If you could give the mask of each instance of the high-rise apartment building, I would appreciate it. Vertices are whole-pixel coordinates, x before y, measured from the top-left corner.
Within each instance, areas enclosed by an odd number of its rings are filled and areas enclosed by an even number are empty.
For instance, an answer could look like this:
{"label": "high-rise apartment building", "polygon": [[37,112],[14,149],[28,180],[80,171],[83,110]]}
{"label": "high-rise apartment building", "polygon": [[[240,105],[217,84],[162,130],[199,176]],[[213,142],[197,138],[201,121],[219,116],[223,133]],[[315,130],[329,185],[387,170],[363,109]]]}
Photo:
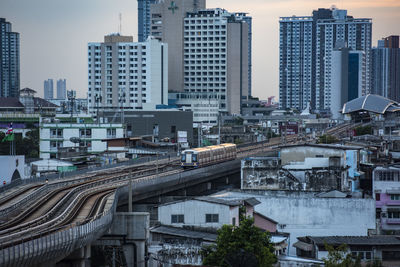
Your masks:
{"label": "high-rise apartment building", "polygon": [[60,79],[58,80],[57,81],[57,99],[66,99],[66,79]]}
{"label": "high-rise apartment building", "polygon": [[230,114],[241,114],[241,100],[248,97],[248,26],[246,22],[238,18],[233,14],[221,9],[209,9],[196,12],[189,12],[184,20],[184,89],[186,93],[199,94],[206,95],[208,99],[218,99],[219,104],[217,111]]}
{"label": "high-rise apartment building", "polygon": [[247,13],[235,13],[236,18],[240,20],[242,20],[246,22],[248,26],[248,96],[251,96],[252,94],[252,17],[247,15]]}
{"label": "high-rise apartment building", "polygon": [[156,0],[138,0],[138,42],[142,42],[146,40],[150,33],[150,4],[154,4],[158,1]]}
{"label": "high-rise apartment building", "polygon": [[159,1],[155,4],[151,4],[150,21],[150,34],[164,43],[168,44],[168,55],[169,63],[168,67],[169,73],[169,81],[168,90],[178,92],[184,90],[183,75],[183,21],[188,12],[194,12],[205,8],[206,0],[165,0],[163,1]]}
{"label": "high-rise apartment building", "polygon": [[91,112],[95,111],[97,107],[106,108],[133,109],[142,109],[146,110],[155,109],[156,105],[168,103],[168,46],[156,39],[150,37],[144,42],[133,42],[133,37],[116,34],[105,36],[103,43],[88,43],[88,107]]}
{"label": "high-rise apartment building", "polygon": [[330,110],[332,98],[332,81],[335,77],[332,74],[332,52],[337,43],[346,43],[348,48],[355,51],[362,51],[362,59],[363,65],[362,78],[362,94],[364,95],[370,92],[370,63],[371,45],[372,23],[371,19],[366,19],[362,18],[358,19],[347,15],[347,10],[331,9],[319,9],[313,12],[313,16],[297,17],[284,17],[280,18],[280,108],[291,108],[304,109],[309,101],[313,108],[319,110]]}
{"label": "high-rise apartment building", "polygon": [[53,79],[49,79],[44,81],[44,99],[49,100],[49,99],[53,99],[54,94],[53,85]]}
{"label": "high-rise apartment building", "polygon": [[6,21],[4,18],[0,18],[0,97],[18,97],[20,88],[20,48],[19,33],[12,32],[12,28],[11,23]]}
{"label": "high-rise apartment building", "polygon": [[398,102],[400,102],[400,59],[399,36],[390,36],[378,41],[378,46],[372,49],[372,68],[371,81],[372,93],[380,95]]}

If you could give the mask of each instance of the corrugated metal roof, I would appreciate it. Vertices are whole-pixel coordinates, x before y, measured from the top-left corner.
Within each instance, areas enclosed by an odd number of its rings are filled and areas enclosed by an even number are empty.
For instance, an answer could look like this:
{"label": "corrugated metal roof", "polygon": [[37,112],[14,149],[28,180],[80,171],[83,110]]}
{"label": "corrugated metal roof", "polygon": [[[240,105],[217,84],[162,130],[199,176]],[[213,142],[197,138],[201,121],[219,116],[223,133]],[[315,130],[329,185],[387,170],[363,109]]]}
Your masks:
{"label": "corrugated metal roof", "polygon": [[343,244],[352,245],[400,245],[400,237],[395,235],[379,235],[375,236],[307,236],[308,240],[309,239],[318,245],[324,245],[325,243],[331,245],[339,245]]}
{"label": "corrugated metal roof", "polygon": [[150,228],[150,232],[154,233],[170,235],[174,236],[185,237],[193,239],[201,239],[207,241],[215,242],[217,237],[217,234],[210,233],[197,231],[174,227],[161,225],[163,226],[161,226],[155,227],[151,229]]}

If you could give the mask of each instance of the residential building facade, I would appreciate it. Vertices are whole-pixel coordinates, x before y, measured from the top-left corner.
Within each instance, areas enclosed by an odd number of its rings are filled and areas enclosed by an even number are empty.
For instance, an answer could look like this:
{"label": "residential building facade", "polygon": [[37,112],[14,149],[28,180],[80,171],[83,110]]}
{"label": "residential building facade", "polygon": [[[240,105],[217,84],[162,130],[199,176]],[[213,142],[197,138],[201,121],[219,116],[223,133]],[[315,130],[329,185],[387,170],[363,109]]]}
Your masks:
{"label": "residential building facade", "polygon": [[390,36],[378,41],[378,46],[373,48],[372,49],[372,70],[371,79],[372,93],[377,94],[398,102],[400,101],[400,59],[399,36]]}
{"label": "residential building facade", "polygon": [[54,79],[49,79],[44,81],[44,99],[49,100],[49,99],[53,99],[54,97],[53,80]]}
{"label": "residential building facade", "polygon": [[76,123],[63,123],[57,120],[51,121],[43,120],[39,127],[40,135],[40,158],[44,159],[55,158],[59,148],[70,147],[74,147],[78,144],[72,142],[70,138],[79,138],[79,142],[84,146],[87,147],[88,153],[97,154],[106,151],[107,147],[107,143],[102,141],[103,139],[114,138],[120,138],[124,136],[123,124],[97,123],[78,123],[78,119]]}
{"label": "residential building facade", "polygon": [[372,20],[362,18],[358,19],[347,15],[347,10],[333,9],[319,9],[314,11],[312,16],[292,17],[280,17],[280,108],[295,108],[301,110],[305,108],[307,103],[310,102],[313,109],[329,111],[331,106],[332,96],[333,91],[332,87],[335,77],[332,73],[332,52],[338,42],[342,43],[346,43],[349,50],[362,51],[362,65],[363,69],[361,79],[362,95],[370,93],[370,77]]}
{"label": "residential building facade", "polygon": [[89,43],[88,46],[88,103],[89,111],[93,113],[99,108],[106,109],[155,109],[156,105],[168,103],[168,48],[166,44],[160,42],[156,39],[149,37],[146,42],[138,43],[133,42],[133,37],[115,34],[106,36],[103,43]]}
{"label": "residential building facade", "polygon": [[217,98],[219,102],[219,111],[223,113],[232,114],[240,114],[242,100],[247,99],[248,93],[248,25],[244,20],[237,19],[234,14],[228,12],[222,9],[209,9],[191,13],[188,13],[184,21],[184,89],[186,93],[207,94],[209,98]]}
{"label": "residential building facade", "polygon": [[373,182],[373,189],[374,197],[376,201],[376,217],[378,220],[380,226],[380,230],[384,232],[388,231],[393,232],[400,233],[400,168],[391,167],[387,168],[383,167],[378,167],[374,169],[372,176]]}
{"label": "residential building facade", "polygon": [[0,18],[0,97],[19,97],[20,83],[20,44],[19,33],[12,32],[12,27],[11,23],[6,21],[5,18]]}
{"label": "residential building facade", "polygon": [[206,1],[204,0],[164,0],[151,5],[150,18],[150,35],[158,39],[162,42],[168,44],[168,57],[169,61],[168,68],[168,91],[183,91],[184,87],[183,78],[183,23],[187,13],[190,12],[195,12],[198,10],[205,9]]}
{"label": "residential building facade", "polygon": [[247,14],[248,13],[239,12],[234,14],[238,20],[242,20],[246,22],[248,26],[248,96],[252,96],[252,17]]}

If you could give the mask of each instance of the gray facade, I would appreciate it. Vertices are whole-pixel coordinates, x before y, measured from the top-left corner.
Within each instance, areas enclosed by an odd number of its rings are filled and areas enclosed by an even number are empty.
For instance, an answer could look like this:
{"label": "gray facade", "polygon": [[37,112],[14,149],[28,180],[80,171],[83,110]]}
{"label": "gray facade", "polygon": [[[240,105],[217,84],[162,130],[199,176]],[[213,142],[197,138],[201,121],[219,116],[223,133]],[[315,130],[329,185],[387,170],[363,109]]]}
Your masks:
{"label": "gray facade", "polygon": [[20,88],[20,46],[19,33],[13,32],[12,31],[11,23],[6,21],[4,18],[0,18],[0,97],[18,97]]}
{"label": "gray facade", "polygon": [[150,34],[150,8],[151,4],[154,4],[158,1],[154,0],[138,0],[138,41],[140,42],[144,42]]}
{"label": "gray facade", "polygon": [[173,141],[176,141],[178,131],[187,131],[187,135],[189,144],[193,144],[193,112],[183,111],[157,110],[159,111],[128,111],[123,114],[119,112],[104,112],[104,115],[99,115],[104,117],[109,123],[118,123],[122,120],[126,125],[126,132],[128,137],[148,135],[153,135],[160,140],[164,138],[169,138]]}
{"label": "gray facade", "polygon": [[164,0],[152,5],[150,14],[151,18],[150,27],[151,25],[151,30],[150,34],[161,41],[168,44],[168,81],[169,79],[168,88],[168,92],[180,92],[184,90],[183,77],[183,44],[184,28],[183,23],[187,13],[190,12],[194,12],[198,10],[205,9],[206,1],[204,0]]}
{"label": "gray facade", "polygon": [[57,99],[66,99],[66,79],[59,79],[57,82]]}
{"label": "gray facade", "polygon": [[[372,49],[372,68],[371,81],[372,93],[383,96],[392,100],[399,102],[400,100],[400,59],[399,36],[391,36],[382,40],[378,40],[378,47]],[[385,40],[390,38],[396,40],[397,38],[397,42],[393,42],[389,43]]]}
{"label": "gray facade", "polygon": [[252,17],[247,15],[247,13],[236,13],[235,15],[238,20],[242,20],[246,22],[248,26],[248,96],[251,96],[252,94]]}

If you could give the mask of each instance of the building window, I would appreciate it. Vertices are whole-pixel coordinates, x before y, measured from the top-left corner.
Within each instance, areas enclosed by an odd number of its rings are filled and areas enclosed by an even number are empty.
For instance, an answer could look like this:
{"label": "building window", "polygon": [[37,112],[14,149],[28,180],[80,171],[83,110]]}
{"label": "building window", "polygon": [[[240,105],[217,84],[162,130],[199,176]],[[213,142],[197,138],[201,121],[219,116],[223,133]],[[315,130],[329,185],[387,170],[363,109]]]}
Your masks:
{"label": "building window", "polygon": [[236,224],[236,219],[234,216],[232,219],[232,225],[235,226]]}
{"label": "building window", "polygon": [[375,195],[376,201],[380,201],[380,193],[376,193]]}
{"label": "building window", "polygon": [[206,223],[218,223],[219,221],[219,215],[217,214],[206,214]]}
{"label": "building window", "polygon": [[388,211],[388,218],[393,219],[399,219],[400,217],[400,211]]}
{"label": "building window", "polygon": [[171,223],[184,223],[184,215],[182,214],[175,214],[171,215]]}
{"label": "building window", "polygon": [[53,129],[49,130],[51,131],[50,137],[53,138],[62,138],[63,134],[62,133],[62,129]]}
{"label": "building window", "polygon": [[391,200],[400,200],[400,195],[398,194],[394,194],[390,195]]}
{"label": "building window", "polygon": [[116,138],[116,129],[114,128],[108,128],[107,131],[107,138]]}
{"label": "building window", "polygon": [[80,129],[79,132],[80,134],[80,138],[91,138],[91,129]]}

